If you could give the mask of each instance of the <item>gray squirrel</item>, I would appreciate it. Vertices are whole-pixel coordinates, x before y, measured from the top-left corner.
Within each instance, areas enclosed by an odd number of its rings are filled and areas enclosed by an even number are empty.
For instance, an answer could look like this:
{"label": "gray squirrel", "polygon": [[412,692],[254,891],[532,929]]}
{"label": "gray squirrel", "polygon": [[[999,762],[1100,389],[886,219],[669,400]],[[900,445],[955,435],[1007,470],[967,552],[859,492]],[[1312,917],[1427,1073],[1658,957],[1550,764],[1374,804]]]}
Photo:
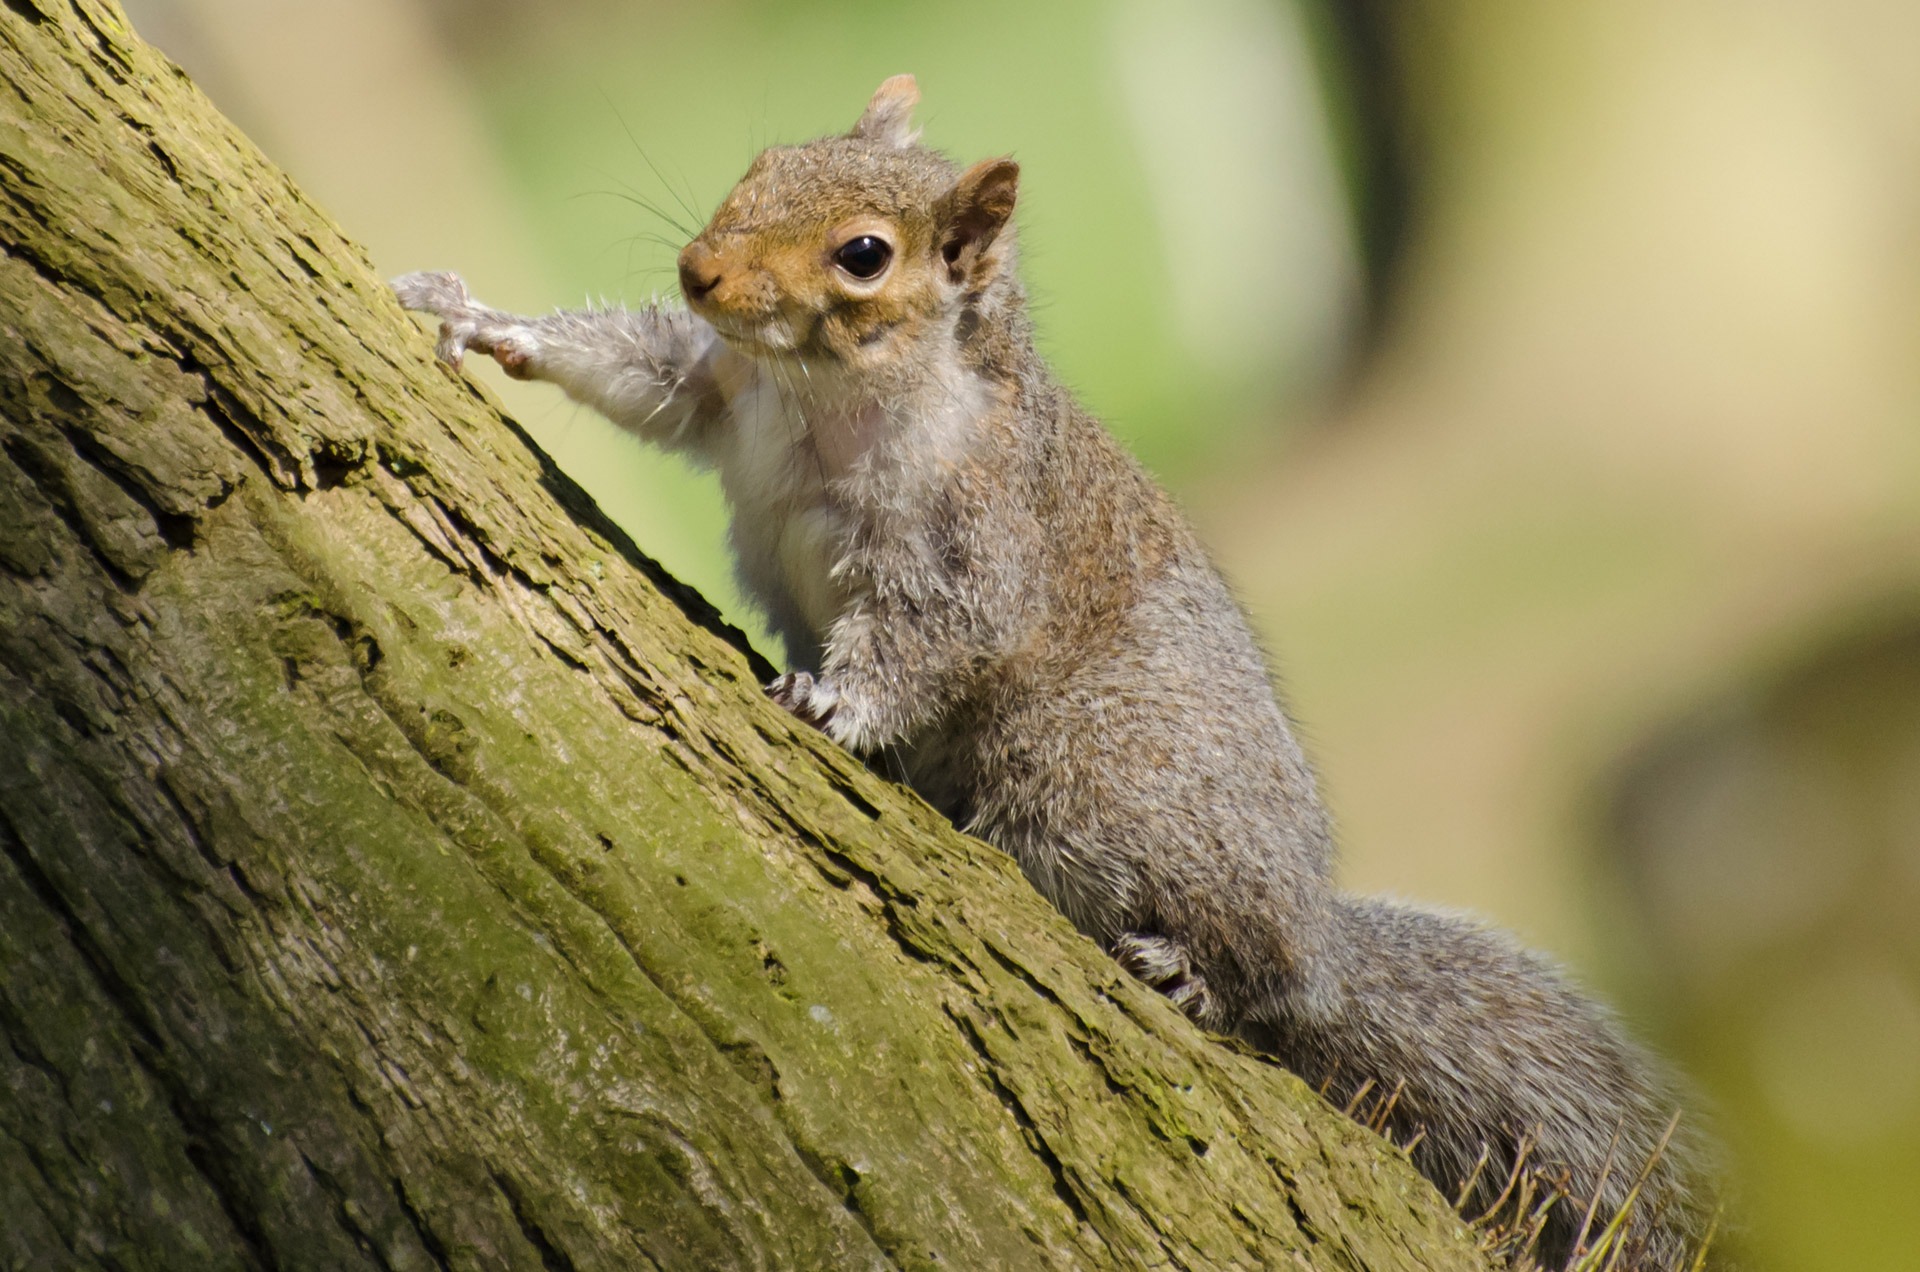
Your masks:
{"label": "gray squirrel", "polygon": [[1013,256],[1017,164],[992,158],[964,170],[916,141],[913,79],[884,82],[850,133],[764,151],[678,260],[684,307],[600,308],[526,319],[478,305],[454,274],[416,273],[394,282],[402,304],[440,319],[439,357],[456,367],[467,349],[489,353],[514,377],[549,381],[627,430],[717,468],[731,511],[738,574],[787,646],[792,670],[767,687],[774,700],[858,754],[886,748],[921,794],[963,828],[1004,849],[1069,920],[1205,1027],[1239,1034],[1344,1105],[1378,1092],[1375,1120],[1442,1189],[1486,1210],[1520,1172],[1564,1194],[1544,1211],[1536,1257],[1560,1266],[1625,1207],[1618,1268],[1687,1267],[1713,1211],[1711,1149],[1661,1068],[1550,964],[1475,923],[1338,890],[1328,816],[1245,620],[1192,530],[1165,494],[1057,382],[1037,351]]}

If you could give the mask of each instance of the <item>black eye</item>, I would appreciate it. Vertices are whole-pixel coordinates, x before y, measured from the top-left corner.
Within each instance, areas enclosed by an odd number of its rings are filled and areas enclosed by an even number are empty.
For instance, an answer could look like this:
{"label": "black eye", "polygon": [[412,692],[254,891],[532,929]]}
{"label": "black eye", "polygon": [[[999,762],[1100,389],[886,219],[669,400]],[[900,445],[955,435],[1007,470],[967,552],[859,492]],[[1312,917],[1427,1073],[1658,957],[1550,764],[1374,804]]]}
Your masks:
{"label": "black eye", "polygon": [[850,240],[835,251],[833,259],[840,268],[856,279],[867,280],[878,276],[887,267],[893,253],[891,246],[879,237],[863,235]]}

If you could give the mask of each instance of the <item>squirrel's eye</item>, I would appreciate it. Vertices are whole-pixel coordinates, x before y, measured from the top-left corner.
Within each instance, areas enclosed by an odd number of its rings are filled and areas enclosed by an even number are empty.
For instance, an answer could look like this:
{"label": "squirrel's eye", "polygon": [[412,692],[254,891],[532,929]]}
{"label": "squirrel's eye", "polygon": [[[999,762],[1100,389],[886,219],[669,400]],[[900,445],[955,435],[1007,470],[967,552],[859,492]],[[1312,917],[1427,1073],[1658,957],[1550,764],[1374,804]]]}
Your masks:
{"label": "squirrel's eye", "polygon": [[875,236],[863,235],[851,239],[836,250],[833,256],[834,263],[855,279],[868,280],[876,277],[887,267],[893,253],[889,244]]}

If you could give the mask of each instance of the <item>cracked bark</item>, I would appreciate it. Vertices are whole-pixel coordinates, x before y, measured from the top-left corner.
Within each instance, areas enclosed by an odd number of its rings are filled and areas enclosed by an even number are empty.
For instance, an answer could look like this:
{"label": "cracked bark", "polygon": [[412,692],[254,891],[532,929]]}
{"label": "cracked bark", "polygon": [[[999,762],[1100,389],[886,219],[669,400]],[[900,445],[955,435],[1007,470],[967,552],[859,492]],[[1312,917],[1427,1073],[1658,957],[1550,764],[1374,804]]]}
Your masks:
{"label": "cracked bark", "polygon": [[1069,929],[1003,860],[762,701],[759,664],[701,600],[662,575],[476,391],[428,362],[428,337],[399,312],[358,251],[104,3],[9,0],[0,12],[0,999],[0,1258],[8,1267],[219,1268],[1480,1267],[1469,1238],[1405,1162],[1268,1063],[1201,1035]]}

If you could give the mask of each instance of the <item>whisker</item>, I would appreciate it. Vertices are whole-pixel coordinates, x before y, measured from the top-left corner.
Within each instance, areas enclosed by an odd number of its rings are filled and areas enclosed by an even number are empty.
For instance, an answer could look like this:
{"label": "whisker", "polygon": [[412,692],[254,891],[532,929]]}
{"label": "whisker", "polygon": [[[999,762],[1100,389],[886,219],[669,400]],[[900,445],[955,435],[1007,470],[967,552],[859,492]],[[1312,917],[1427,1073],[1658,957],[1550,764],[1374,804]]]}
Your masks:
{"label": "whisker", "polygon": [[[639,143],[631,127],[609,93],[602,86],[601,94],[637,153],[662,186],[691,221],[699,223],[705,219],[671,184]],[[694,233],[676,225],[690,239]]]}
{"label": "whisker", "polygon": [[663,222],[681,236],[682,241],[693,239],[697,232],[669,214],[656,203],[644,196],[613,174],[602,170],[599,175],[626,188],[622,190],[593,190],[580,192],[573,197],[578,198],[593,195],[617,198],[634,205]]}

